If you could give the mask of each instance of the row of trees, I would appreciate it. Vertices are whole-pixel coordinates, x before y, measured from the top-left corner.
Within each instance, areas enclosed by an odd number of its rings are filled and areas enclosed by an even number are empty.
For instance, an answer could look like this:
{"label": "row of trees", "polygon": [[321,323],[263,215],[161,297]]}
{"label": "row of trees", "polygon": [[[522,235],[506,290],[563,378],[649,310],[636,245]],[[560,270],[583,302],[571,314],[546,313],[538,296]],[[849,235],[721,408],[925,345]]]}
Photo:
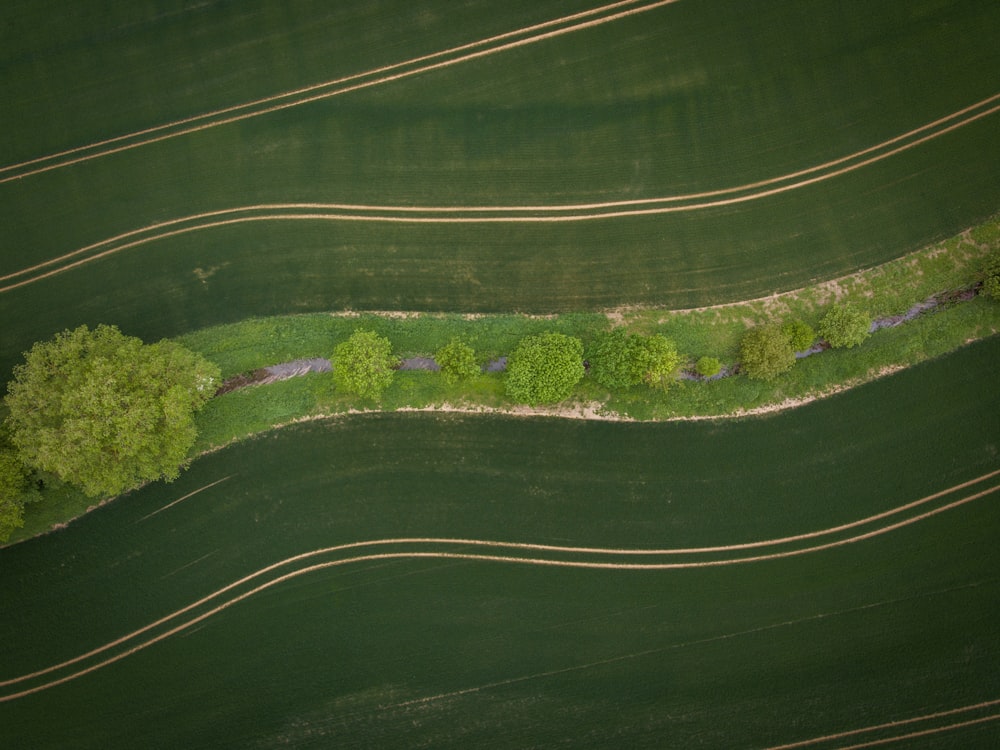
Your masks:
{"label": "row of trees", "polygon": [[[780,323],[772,323],[750,329],[743,337],[740,344],[740,361],[742,370],[747,376],[755,379],[770,380],[791,369],[796,361],[796,353],[810,349],[817,340],[817,331],[803,321],[797,319]],[[849,304],[833,306],[819,323],[818,336],[833,348],[849,348],[859,345],[870,335],[871,319],[867,313]]]}
{"label": "row of trees", "polygon": [[[7,417],[0,427],[0,542],[22,524],[24,506],[38,497],[38,487],[50,476],[72,484],[94,497],[118,494],[150,480],[175,478],[187,461],[196,436],[194,415],[218,389],[221,373],[215,364],[171,341],[148,344],[122,334],[116,327],[102,325],[91,331],[86,325],[57,335],[52,341],[36,343],[16,369],[5,400]],[[599,335],[586,354],[581,339],[556,332],[524,337],[508,358],[505,388],[511,400],[532,405],[556,403],[567,398],[586,373],[586,363],[595,382],[612,391],[643,385],[664,390],[675,378],[683,361],[673,341],[661,335],[641,336],[616,329]],[[833,349],[859,346],[870,334],[871,316],[850,304],[832,306],[815,330],[799,319],[751,328],[740,342],[740,366],[747,377],[768,380],[790,370],[798,353],[809,349],[820,339]],[[377,401],[391,383],[399,363],[387,338],[361,329],[334,349],[333,375],[338,388]],[[481,373],[474,348],[456,338],[433,355],[444,377],[451,385]],[[982,269],[982,292],[989,297],[1000,300],[1000,254],[994,254]],[[720,360],[702,356],[694,367],[698,374],[708,378],[721,372]]]}

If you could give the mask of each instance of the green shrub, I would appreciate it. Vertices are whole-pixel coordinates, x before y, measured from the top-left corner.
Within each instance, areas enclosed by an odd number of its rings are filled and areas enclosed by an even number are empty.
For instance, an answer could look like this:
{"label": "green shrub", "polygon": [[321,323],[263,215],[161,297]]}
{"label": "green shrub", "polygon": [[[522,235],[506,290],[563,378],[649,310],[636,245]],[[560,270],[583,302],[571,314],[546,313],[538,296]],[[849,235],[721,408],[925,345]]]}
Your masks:
{"label": "green shrub", "polygon": [[648,337],[642,342],[641,363],[642,378],[651,387],[665,389],[675,378],[677,370],[681,362],[681,358],[673,341],[659,334]]}
{"label": "green shrub", "polygon": [[1000,300],[1000,252],[994,251],[987,259],[984,265],[983,272],[983,286],[982,291],[985,296],[995,300]]}
{"label": "green shrub", "polygon": [[804,351],[810,348],[816,339],[816,333],[813,328],[803,321],[797,319],[793,319],[782,324],[782,330],[789,338],[792,347],[794,351]]}
{"label": "green shrub", "polygon": [[636,334],[628,335],[621,327],[599,335],[590,358],[590,373],[599,384],[611,390],[624,389],[643,382],[642,360],[643,340]]}
{"label": "green shrub", "polygon": [[762,380],[770,380],[791,369],[795,362],[795,353],[788,335],[783,331],[781,326],[775,323],[750,329],[743,337],[740,344],[741,367],[744,373],[750,378]]}
{"label": "green shrub", "polygon": [[454,337],[449,343],[438,350],[434,356],[435,361],[441,369],[441,372],[447,383],[453,385],[461,380],[465,380],[480,373],[481,369],[476,362],[474,349],[459,339]]}
{"label": "green shrub", "polygon": [[833,348],[849,348],[859,345],[870,336],[871,318],[867,313],[850,304],[833,306],[822,319],[819,326],[819,334],[828,341]]}
{"label": "green shrub", "polygon": [[711,377],[717,374],[721,371],[721,363],[719,359],[708,356],[703,356],[697,360],[695,367],[697,373],[704,377]]}
{"label": "green shrub", "polygon": [[392,382],[397,362],[392,355],[392,347],[389,339],[367,330],[357,330],[348,339],[337,346],[332,359],[334,380],[337,386],[346,391],[377,401]]}
{"label": "green shrub", "polygon": [[506,394],[513,400],[532,405],[558,402],[567,398],[584,375],[582,342],[578,338],[556,333],[544,333],[523,338],[508,359],[506,382]]}

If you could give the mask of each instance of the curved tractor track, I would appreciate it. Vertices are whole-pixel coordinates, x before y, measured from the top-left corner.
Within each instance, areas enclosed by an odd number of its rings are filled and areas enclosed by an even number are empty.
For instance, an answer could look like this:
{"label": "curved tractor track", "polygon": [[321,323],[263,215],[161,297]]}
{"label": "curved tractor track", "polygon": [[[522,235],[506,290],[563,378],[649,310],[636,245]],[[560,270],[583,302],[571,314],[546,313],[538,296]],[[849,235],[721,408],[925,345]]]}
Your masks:
{"label": "curved tractor track", "polygon": [[30,695],[70,681],[107,666],[184,631],[253,596],[307,574],[346,565],[373,561],[439,559],[485,563],[636,572],[650,572],[739,565],[799,556],[861,542],[913,524],[1000,491],[1000,469],[892,509],[847,524],[783,538],[711,547],[662,549],[619,549],[549,545],[472,539],[427,538],[399,538],[355,542],[318,549],[292,556],[249,574],[141,628],[69,660],[27,674],[0,681],[0,703]]}

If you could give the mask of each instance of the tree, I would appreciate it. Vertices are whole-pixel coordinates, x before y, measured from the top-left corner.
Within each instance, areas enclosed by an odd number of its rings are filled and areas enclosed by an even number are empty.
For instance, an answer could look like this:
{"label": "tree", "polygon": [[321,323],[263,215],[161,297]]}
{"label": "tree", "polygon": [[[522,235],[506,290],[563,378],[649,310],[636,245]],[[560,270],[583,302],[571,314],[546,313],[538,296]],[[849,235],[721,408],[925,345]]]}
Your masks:
{"label": "tree", "polygon": [[695,367],[696,372],[703,377],[711,377],[717,374],[721,371],[721,364],[720,360],[714,357],[704,356],[697,360]]}
{"label": "tree", "polygon": [[0,542],[6,541],[13,531],[23,526],[23,510],[26,503],[36,499],[37,492],[30,483],[30,471],[22,463],[14,449],[0,449]]}
{"label": "tree", "polygon": [[338,387],[366,398],[377,401],[392,382],[397,361],[392,357],[391,344],[388,339],[372,331],[356,330],[348,340],[337,345],[333,358],[333,376]]}
{"label": "tree", "polygon": [[459,339],[453,338],[450,342],[435,353],[434,358],[447,382],[451,385],[474,376],[481,372],[480,366],[476,362],[474,349]]}
{"label": "tree", "polygon": [[621,327],[599,335],[590,358],[590,373],[599,384],[609,389],[625,389],[643,381],[643,342],[639,335],[628,335]]}
{"label": "tree", "polygon": [[789,370],[795,364],[795,354],[789,337],[778,324],[771,324],[752,328],[742,337],[740,348],[742,370],[752,379],[770,380]]}
{"label": "tree", "polygon": [[582,342],[578,338],[556,333],[544,333],[525,337],[519,343],[508,359],[506,386],[507,394],[514,400],[532,405],[557,402],[566,399],[584,375]]}
{"label": "tree", "polygon": [[785,322],[782,326],[782,330],[789,338],[792,347],[795,352],[804,351],[810,349],[816,338],[816,334],[813,328],[803,321],[796,319]]}
{"label": "tree", "polygon": [[832,307],[823,318],[819,325],[819,334],[826,339],[833,348],[850,348],[860,344],[870,336],[871,319],[869,315],[849,303]]}
{"label": "tree", "polygon": [[670,382],[674,380],[676,371],[680,364],[681,358],[673,341],[661,335],[657,334],[649,337],[643,341],[641,370],[643,379],[650,387],[667,388]]}
{"label": "tree", "polygon": [[115,495],[157,478],[174,479],[186,461],[196,436],[194,414],[215,392],[221,375],[218,367],[178,344],[167,341],[146,345],[137,338],[124,336],[115,326],[99,325],[93,332],[85,326],[58,334],[50,341],[37,343],[25,355],[25,363],[16,366],[6,399],[11,440],[25,465],[51,473],[81,488],[88,496]]}
{"label": "tree", "polygon": [[591,357],[591,373],[597,382],[609,389],[623,389],[645,382],[652,387],[666,387],[673,378],[680,361],[675,344],[660,334],[647,337],[634,334],[626,334],[623,329],[615,329],[600,336]]}
{"label": "tree", "polygon": [[983,285],[982,290],[984,295],[995,300],[1000,300],[1000,251],[994,251],[987,259],[983,268]]}

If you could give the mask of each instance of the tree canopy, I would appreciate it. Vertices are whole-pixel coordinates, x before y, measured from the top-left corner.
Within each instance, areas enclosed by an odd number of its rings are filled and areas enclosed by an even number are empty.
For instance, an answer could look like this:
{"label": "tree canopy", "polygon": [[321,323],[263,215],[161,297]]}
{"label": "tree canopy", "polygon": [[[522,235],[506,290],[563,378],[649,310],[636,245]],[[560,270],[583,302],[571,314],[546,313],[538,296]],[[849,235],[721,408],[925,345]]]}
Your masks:
{"label": "tree canopy", "polygon": [[475,359],[475,352],[473,348],[458,338],[454,338],[435,353],[434,358],[447,382],[453,384],[479,374],[481,370]]}
{"label": "tree canopy", "polygon": [[597,382],[609,389],[624,389],[644,382],[653,387],[665,387],[673,380],[674,374],[680,363],[680,358],[674,343],[661,335],[645,336],[627,333],[618,328],[599,336],[590,358],[591,374]]}
{"label": "tree canopy", "polygon": [[51,473],[80,488],[89,496],[114,495],[156,478],[174,479],[186,461],[196,436],[194,414],[214,393],[221,377],[218,367],[178,344],[167,340],[145,346],[140,339],[123,335],[115,326],[100,325],[94,331],[85,326],[58,334],[52,340],[35,344],[25,355],[25,363],[16,366],[6,399],[11,440],[25,465]]}
{"label": "tree canopy", "polygon": [[377,401],[392,382],[398,362],[392,355],[392,346],[388,339],[372,331],[358,329],[347,340],[337,345],[333,357],[333,376],[337,386],[349,392]]}
{"label": "tree canopy", "polygon": [[995,300],[1000,300],[1000,251],[995,250],[986,260],[983,267],[983,292],[985,296]]}
{"label": "tree canopy", "polygon": [[574,386],[581,380],[584,374],[582,342],[577,338],[557,333],[544,333],[523,338],[509,357],[506,380],[506,392],[513,400],[532,405],[561,402],[570,395]]}
{"label": "tree canopy", "polygon": [[776,323],[749,329],[740,342],[741,368],[751,379],[770,380],[791,369],[795,362],[795,355],[789,335]]}
{"label": "tree canopy", "polygon": [[828,341],[833,348],[850,348],[860,344],[870,336],[871,318],[867,313],[850,304],[834,305],[819,323],[819,334]]}
{"label": "tree canopy", "polygon": [[816,334],[813,328],[802,320],[796,319],[792,319],[782,324],[782,330],[789,338],[791,344],[794,351],[804,351],[810,348],[816,339]]}

